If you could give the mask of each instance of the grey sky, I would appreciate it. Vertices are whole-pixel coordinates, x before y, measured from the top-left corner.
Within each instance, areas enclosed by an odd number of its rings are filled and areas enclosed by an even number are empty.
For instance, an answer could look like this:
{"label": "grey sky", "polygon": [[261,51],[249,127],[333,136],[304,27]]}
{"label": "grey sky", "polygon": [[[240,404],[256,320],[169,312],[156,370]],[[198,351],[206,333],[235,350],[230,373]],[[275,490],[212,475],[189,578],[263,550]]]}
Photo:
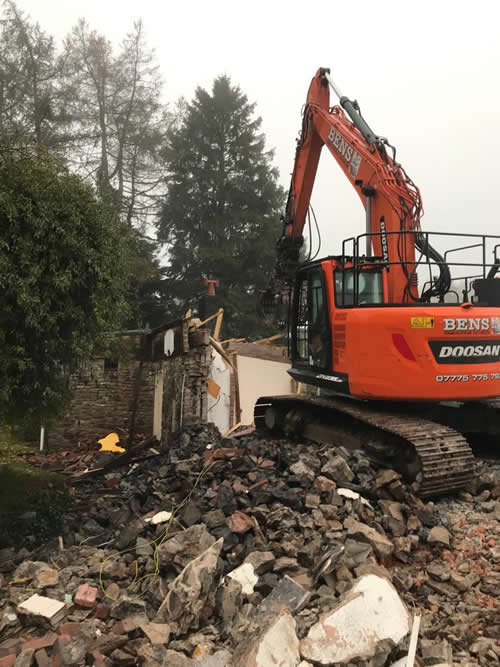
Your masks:
{"label": "grey sky", "polygon": [[[85,16],[91,25],[118,43],[136,18],[143,17],[150,46],[155,47],[165,82],[165,98],[172,102],[181,95],[190,98],[197,84],[209,88],[215,76],[227,72],[257,106],[270,147],[274,147],[283,185],[288,188],[300,113],[311,77],[319,66],[328,66],[344,94],[359,100],[364,115],[375,132],[388,137],[398,150],[398,158],[422,192],[425,211],[423,227],[440,231],[468,231],[500,234],[499,215],[500,93],[497,74],[500,66],[499,7],[495,0],[470,2],[445,0],[411,2],[386,0],[331,1],[255,0],[251,3],[237,1],[163,0],[17,0],[20,7],[30,13],[47,30],[61,40],[79,17]],[[312,200],[323,235],[322,254],[338,252],[341,239],[363,231],[363,211],[358,199],[332,157],[324,150]]]}

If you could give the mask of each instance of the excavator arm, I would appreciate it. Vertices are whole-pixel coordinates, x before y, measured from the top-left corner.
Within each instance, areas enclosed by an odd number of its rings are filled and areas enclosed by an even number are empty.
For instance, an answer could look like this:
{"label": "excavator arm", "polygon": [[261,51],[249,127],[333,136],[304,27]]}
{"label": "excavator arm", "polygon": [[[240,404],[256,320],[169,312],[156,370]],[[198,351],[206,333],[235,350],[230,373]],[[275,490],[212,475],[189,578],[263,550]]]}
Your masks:
{"label": "excavator arm", "polygon": [[[291,282],[298,267],[304,229],[321,151],[325,145],[357,192],[365,209],[367,238],[366,254],[382,257],[388,268],[389,302],[401,303],[421,300],[417,292],[417,279],[415,271],[415,249],[441,264],[441,276],[424,298],[438,295],[449,289],[449,272],[440,255],[430,247],[420,229],[420,218],[423,212],[419,190],[395,159],[395,152],[386,140],[374,133],[361,115],[357,103],[340,94],[327,69],[319,68],[311,82],[304,111],[302,127],[297,147],[290,188],[283,223],[283,231],[278,243],[277,280]],[[340,106],[330,107],[330,85],[340,98]]]}

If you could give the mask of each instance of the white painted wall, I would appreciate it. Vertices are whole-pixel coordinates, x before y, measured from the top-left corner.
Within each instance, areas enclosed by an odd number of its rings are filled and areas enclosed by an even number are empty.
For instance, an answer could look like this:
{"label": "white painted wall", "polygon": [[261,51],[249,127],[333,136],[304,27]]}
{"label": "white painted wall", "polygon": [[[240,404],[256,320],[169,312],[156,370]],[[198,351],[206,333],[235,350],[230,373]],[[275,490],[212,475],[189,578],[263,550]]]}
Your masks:
{"label": "white painted wall", "polygon": [[223,358],[214,348],[211,349],[212,359],[211,369],[209,375],[215,383],[220,386],[219,396],[216,400],[208,393],[207,421],[215,424],[221,433],[225,433],[231,426],[230,422],[231,390],[230,384],[232,371]]}
{"label": "white painted wall", "polygon": [[264,395],[279,395],[292,393],[292,379],[287,372],[290,367],[289,361],[283,362],[272,361],[237,355],[237,363],[240,395],[241,417],[242,424],[254,424],[253,413],[256,399]]}

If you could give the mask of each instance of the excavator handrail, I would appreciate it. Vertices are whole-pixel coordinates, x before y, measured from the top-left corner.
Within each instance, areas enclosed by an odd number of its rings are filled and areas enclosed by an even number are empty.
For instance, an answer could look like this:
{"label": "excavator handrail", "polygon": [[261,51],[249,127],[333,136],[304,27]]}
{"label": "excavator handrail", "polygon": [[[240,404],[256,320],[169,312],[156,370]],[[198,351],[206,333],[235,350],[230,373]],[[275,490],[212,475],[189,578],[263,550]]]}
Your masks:
{"label": "excavator handrail", "polygon": [[[452,275],[452,281],[465,281],[465,292],[469,293],[471,288],[469,282],[475,279],[485,279],[494,277],[493,269],[498,269],[499,263],[495,253],[500,244],[491,247],[492,242],[500,239],[500,235],[453,232],[439,232],[429,230],[421,233],[430,247],[429,237],[449,237],[477,239],[481,242],[449,249],[446,254],[461,250],[476,249],[481,252],[481,259],[474,258],[470,260],[452,261],[448,259],[434,260],[427,256],[416,261],[416,269],[420,266],[425,267],[429,272],[429,278],[422,287],[422,294],[434,287],[436,279],[432,275],[432,268],[440,269],[443,265],[447,266],[451,273],[451,268],[466,267],[476,269],[472,275]],[[342,255],[336,258],[342,262],[342,258],[355,273],[371,264],[388,269],[401,264],[399,260],[362,255],[361,249],[364,245],[363,241],[366,236],[412,234],[412,231],[400,232],[374,232],[366,233],[344,239],[342,245]],[[427,305],[442,304],[444,296],[455,290],[451,288],[444,294],[439,297],[436,303],[429,299],[421,302]],[[355,274],[354,285],[353,306],[359,305],[357,297],[358,286]],[[486,261],[487,252],[494,254],[492,261]],[[402,303],[383,304],[386,305],[405,305]]]}

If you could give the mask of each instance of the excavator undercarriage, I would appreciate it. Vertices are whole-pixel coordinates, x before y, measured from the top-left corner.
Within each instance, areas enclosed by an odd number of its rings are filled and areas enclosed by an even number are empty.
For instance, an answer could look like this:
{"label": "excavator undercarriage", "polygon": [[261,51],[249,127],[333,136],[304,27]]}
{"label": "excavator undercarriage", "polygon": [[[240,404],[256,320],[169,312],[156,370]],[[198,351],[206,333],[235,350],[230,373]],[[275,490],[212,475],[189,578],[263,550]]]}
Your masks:
{"label": "excavator undercarriage", "polygon": [[404,411],[403,407],[389,409],[387,405],[362,402],[342,397],[310,397],[297,395],[260,397],[255,405],[254,416],[257,429],[268,430],[275,434],[344,446],[353,449],[362,449],[368,457],[397,470],[408,480],[414,482],[416,493],[423,498],[458,491],[464,488],[474,475],[475,461],[472,450],[464,436],[452,427]]}

